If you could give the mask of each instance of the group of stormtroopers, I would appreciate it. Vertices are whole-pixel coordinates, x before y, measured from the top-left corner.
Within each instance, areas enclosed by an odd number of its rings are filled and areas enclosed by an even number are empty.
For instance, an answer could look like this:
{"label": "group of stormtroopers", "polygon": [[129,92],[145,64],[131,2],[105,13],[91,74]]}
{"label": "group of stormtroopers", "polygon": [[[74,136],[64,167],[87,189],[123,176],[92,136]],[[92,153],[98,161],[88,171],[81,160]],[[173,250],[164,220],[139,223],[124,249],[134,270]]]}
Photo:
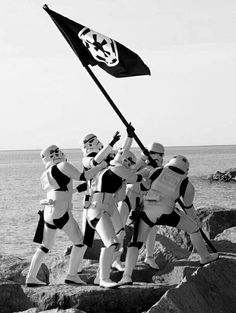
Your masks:
{"label": "group of stormtroopers", "polygon": [[[132,284],[132,273],[137,261],[139,249],[145,244],[147,250],[145,262],[152,268],[159,269],[153,257],[156,233],[155,225],[167,225],[184,230],[189,233],[193,244],[200,256],[200,264],[204,265],[217,259],[218,253],[209,253],[199,231],[200,224],[193,205],[194,195],[194,187],[188,179],[189,161],[183,156],[179,155],[174,157],[163,167],[164,146],[159,143],[155,142],[147,146],[148,153],[142,153],[139,161],[130,150],[132,144],[134,131],[130,124],[127,128],[127,137],[122,147],[116,151],[113,147],[120,139],[119,131],[115,133],[110,143],[104,147],[95,134],[88,134],[81,139],[81,148],[83,155],[83,174],[67,161],[63,153],[57,146],[53,145],[41,151],[41,159],[45,165],[45,170],[41,178],[42,187],[47,195],[47,199],[43,201],[44,226],[42,243],[33,256],[25,284],[30,287],[46,284],[37,278],[37,274],[46,254],[52,249],[57,228],[62,229],[72,242],[73,246],[70,257],[68,273],[65,279],[65,283],[86,284],[78,275],[87,246],[92,246],[93,238],[96,231],[105,246],[101,249],[99,261],[99,269],[94,284],[107,288],[115,288],[120,285]],[[84,192],[83,231],[79,227],[72,214],[72,198],[74,191]],[[125,233],[125,224],[133,222],[133,237],[129,245],[124,267],[120,259],[123,249],[123,244]],[[121,280],[117,283],[110,279],[111,267],[124,272]],[[176,209],[176,201],[181,198],[185,212]],[[73,187],[73,180],[80,181],[80,185]]]}

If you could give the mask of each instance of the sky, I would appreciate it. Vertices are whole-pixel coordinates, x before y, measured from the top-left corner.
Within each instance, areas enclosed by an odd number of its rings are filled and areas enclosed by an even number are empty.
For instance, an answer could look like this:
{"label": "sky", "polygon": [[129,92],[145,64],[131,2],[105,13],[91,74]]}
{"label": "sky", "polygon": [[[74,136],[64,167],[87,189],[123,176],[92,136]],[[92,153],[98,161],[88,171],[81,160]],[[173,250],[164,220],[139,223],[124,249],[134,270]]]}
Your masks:
{"label": "sky", "polygon": [[236,144],[235,136],[236,120],[236,0],[230,0],[87,0],[36,0],[9,0],[1,2],[0,22],[0,150],[41,149],[53,143],[64,149],[79,148],[80,138],[89,133],[95,133],[104,144],[108,143],[118,130],[125,140],[126,131],[124,125],[93,81],[46,12],[41,8],[45,3],[53,10],[75,21],[116,40],[137,53],[151,70],[151,76],[144,76],[125,78],[115,78],[96,66],[92,70],[128,122],[131,122],[138,137],[145,146],[154,140],[167,146],[226,145]]}

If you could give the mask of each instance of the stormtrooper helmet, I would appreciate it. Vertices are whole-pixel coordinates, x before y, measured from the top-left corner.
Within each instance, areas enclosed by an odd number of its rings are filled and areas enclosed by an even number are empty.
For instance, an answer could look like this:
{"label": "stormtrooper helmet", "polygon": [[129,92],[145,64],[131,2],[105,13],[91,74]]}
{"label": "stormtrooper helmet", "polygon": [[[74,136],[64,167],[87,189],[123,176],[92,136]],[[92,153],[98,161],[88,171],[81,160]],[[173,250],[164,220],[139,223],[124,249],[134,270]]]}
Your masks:
{"label": "stormtrooper helmet", "polygon": [[97,153],[103,148],[103,144],[100,142],[95,134],[89,134],[85,136],[81,139],[81,149],[84,157],[88,156],[91,153]]}
{"label": "stormtrooper helmet", "polygon": [[171,167],[169,166],[175,167],[179,169],[185,173],[186,174],[188,173],[189,167],[189,162],[185,156],[181,155],[176,155],[178,156],[174,156],[165,166],[166,167]]}
{"label": "stormtrooper helmet", "polygon": [[47,168],[54,164],[57,164],[63,161],[67,161],[66,160],[64,153],[60,150],[58,146],[54,145],[52,145],[48,147],[43,149],[40,154],[41,157],[43,162],[44,163],[46,168]]}
{"label": "stormtrooper helmet", "polygon": [[136,164],[136,157],[131,151],[124,149],[120,149],[117,153],[115,157],[110,163],[112,165],[122,165],[126,167],[126,168],[133,169],[135,164]]}
{"label": "stormtrooper helmet", "polygon": [[150,155],[155,162],[156,162],[158,166],[161,166],[163,162],[163,158],[165,151],[164,146],[162,144],[155,142],[151,143],[150,143],[147,148],[150,154]]}

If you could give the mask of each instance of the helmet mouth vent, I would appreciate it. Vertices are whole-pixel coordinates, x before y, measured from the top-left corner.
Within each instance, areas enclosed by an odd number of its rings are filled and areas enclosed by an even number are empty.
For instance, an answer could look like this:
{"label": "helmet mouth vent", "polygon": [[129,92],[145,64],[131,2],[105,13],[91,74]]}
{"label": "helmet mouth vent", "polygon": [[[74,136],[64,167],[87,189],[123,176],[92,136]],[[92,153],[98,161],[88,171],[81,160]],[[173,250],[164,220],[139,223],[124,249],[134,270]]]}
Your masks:
{"label": "helmet mouth vent", "polygon": [[131,163],[131,165],[137,164],[136,163],[133,159],[129,157],[129,158],[126,159]]}

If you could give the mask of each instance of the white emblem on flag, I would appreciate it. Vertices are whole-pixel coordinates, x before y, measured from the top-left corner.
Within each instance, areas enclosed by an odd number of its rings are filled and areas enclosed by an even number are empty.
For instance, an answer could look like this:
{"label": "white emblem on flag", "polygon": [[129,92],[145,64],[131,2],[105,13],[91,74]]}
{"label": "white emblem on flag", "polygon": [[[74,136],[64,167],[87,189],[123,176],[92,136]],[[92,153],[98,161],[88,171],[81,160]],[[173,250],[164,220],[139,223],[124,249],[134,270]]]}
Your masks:
{"label": "white emblem on flag", "polygon": [[105,63],[107,66],[111,67],[116,66],[119,62],[118,53],[116,43],[115,41],[109,38],[86,27],[85,27],[78,33],[78,37],[82,40],[83,43],[90,52],[96,61]]}

